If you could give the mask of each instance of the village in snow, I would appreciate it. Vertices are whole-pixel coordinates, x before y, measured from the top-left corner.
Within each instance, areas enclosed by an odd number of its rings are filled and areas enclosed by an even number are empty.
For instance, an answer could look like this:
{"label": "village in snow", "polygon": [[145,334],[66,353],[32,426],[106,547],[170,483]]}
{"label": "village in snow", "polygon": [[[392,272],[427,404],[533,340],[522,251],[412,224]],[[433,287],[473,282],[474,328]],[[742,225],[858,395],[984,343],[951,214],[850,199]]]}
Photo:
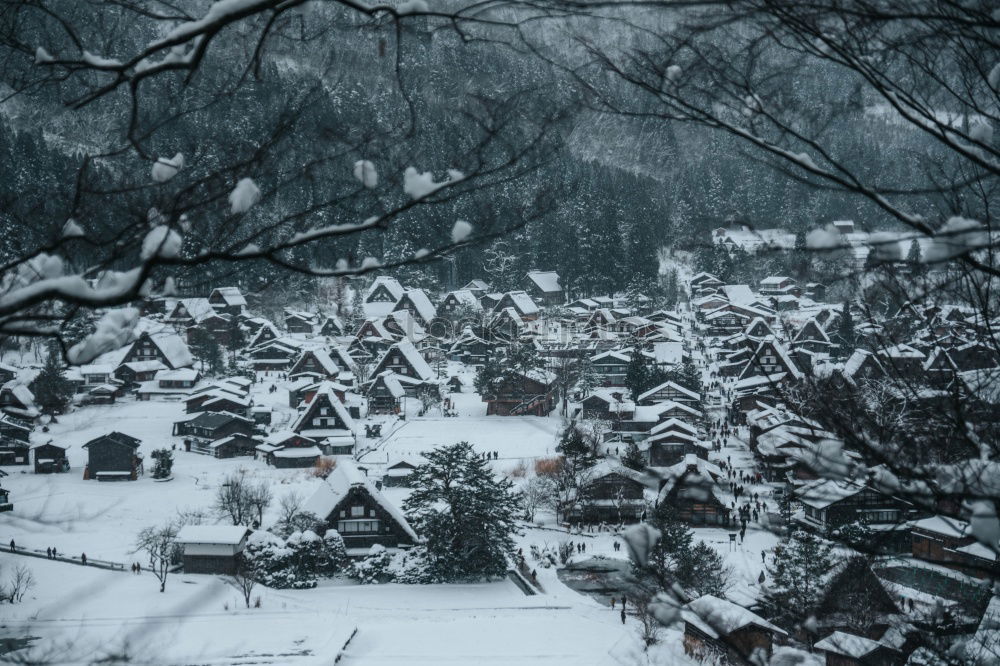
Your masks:
{"label": "village in snow", "polygon": [[0,3],[0,665],[66,666],[1000,666],[1000,235],[991,222],[1000,207],[1000,11],[996,0],[618,1],[514,0],[5,0]]}
{"label": "village in snow", "polygon": [[[233,286],[216,286],[199,296],[148,298],[139,309],[108,310],[100,321],[128,321],[128,334],[85,364],[68,367],[36,345],[6,351],[3,367],[1,576],[12,603],[4,607],[5,651],[69,663],[79,654],[197,664],[549,663],[553,664],[740,663],[891,664],[918,653],[920,625],[943,615],[970,637],[968,657],[993,642],[1000,606],[987,584],[996,560],[968,526],[894,493],[890,466],[870,463],[862,477],[851,471],[864,456],[791,404],[792,389],[812,376],[834,381],[845,390],[899,373],[926,380],[923,401],[947,400],[956,389],[986,408],[995,405],[996,356],[977,340],[978,323],[960,306],[927,312],[904,308],[895,317],[927,321],[908,343],[887,348],[864,344],[880,327],[855,306],[825,301],[825,285],[769,275],[757,284],[728,284],[711,274],[674,265],[669,278],[677,292],[668,308],[639,293],[569,299],[555,271],[528,271],[515,290],[498,293],[480,278],[444,294],[410,287],[387,275],[345,283],[335,304],[266,318],[267,304]],[[483,553],[437,553],[464,542],[421,533],[439,529],[430,513],[443,505],[475,522],[499,521],[463,546]],[[769,593],[799,604],[801,577],[810,578],[814,609],[807,632],[761,604]],[[877,536],[878,556],[824,540],[849,525]],[[759,235],[715,231],[715,253]],[[646,562],[640,552],[653,527],[667,544]],[[479,567],[480,581],[449,579],[447,567]],[[677,603],[656,602],[662,584],[675,589]],[[80,345],[109,344],[98,336]]]}

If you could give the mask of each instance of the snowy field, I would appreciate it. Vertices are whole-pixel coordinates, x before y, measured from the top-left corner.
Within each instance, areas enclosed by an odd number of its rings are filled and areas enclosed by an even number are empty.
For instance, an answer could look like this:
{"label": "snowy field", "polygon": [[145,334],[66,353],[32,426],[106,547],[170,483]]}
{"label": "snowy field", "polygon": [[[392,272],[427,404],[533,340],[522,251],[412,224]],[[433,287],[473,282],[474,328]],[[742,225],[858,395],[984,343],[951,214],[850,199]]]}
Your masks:
{"label": "snowy field", "polygon": [[136,575],[0,554],[0,566],[5,570],[23,562],[30,567],[39,583],[21,605],[5,606],[5,636],[37,636],[29,654],[63,664],[90,663],[96,658],[127,654],[135,661],[180,664],[331,664],[355,630],[340,663],[356,666],[375,666],[388,663],[435,664],[498,664],[610,665],[623,663],[619,657],[636,649],[634,620],[622,626],[616,614],[550,580],[548,594],[526,597],[509,581],[474,585],[364,586],[335,583],[304,591],[259,589],[262,607],[246,610],[237,590],[217,576],[178,575],[169,578],[165,594],[159,594],[151,574]]}

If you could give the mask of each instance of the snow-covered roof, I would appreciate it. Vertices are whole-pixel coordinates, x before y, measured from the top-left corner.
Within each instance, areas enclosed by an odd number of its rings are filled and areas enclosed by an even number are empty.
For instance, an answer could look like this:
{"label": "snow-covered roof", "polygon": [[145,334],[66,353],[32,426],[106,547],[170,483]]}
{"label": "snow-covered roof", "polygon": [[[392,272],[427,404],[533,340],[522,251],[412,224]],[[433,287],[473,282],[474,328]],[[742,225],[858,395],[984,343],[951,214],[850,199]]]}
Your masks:
{"label": "snow-covered roof", "polygon": [[171,367],[176,368],[192,365],[194,360],[187,345],[179,335],[171,329],[164,327],[157,331],[148,332],[151,340],[161,352]]}
{"label": "snow-covered roof", "polygon": [[757,298],[749,286],[745,284],[737,285],[723,285],[722,289],[727,299],[733,304],[748,305],[754,302]]}
{"label": "snow-covered roof", "polygon": [[886,648],[891,649],[879,642],[862,636],[839,631],[836,631],[814,645],[816,649],[850,657],[854,659],[860,659],[880,648]]}
{"label": "snow-covered roof", "polygon": [[932,516],[930,517],[913,521],[909,525],[910,527],[948,536],[954,538],[962,538],[968,536],[969,524],[963,521],[943,516]]}
{"label": "snow-covered roof", "polygon": [[380,286],[384,286],[397,302],[405,291],[399,281],[394,278],[387,276],[379,276],[372,283],[365,296],[366,302],[371,296]]}
{"label": "snow-covered roof", "polygon": [[306,404],[306,408],[299,414],[291,428],[293,431],[305,433],[316,433],[316,429],[303,427],[307,418],[313,418],[310,414],[310,408],[321,396],[325,396],[335,411],[347,430],[354,431],[354,423],[353,419],[343,403],[334,392],[334,385],[330,382],[321,382],[319,385],[315,394],[310,402]]}
{"label": "snow-covered roof", "polygon": [[390,370],[380,372],[378,376],[394,398],[402,398],[405,394],[405,390],[400,381],[400,376]]}
{"label": "snow-covered roof", "polygon": [[198,370],[191,368],[179,368],[174,370],[166,369],[157,371],[154,376],[154,380],[159,381],[167,380],[178,381],[193,381],[197,379],[199,375]]}
{"label": "snow-covered roof", "polygon": [[796,497],[802,503],[814,508],[823,509],[841,500],[856,495],[862,491],[865,487],[849,481],[840,481],[832,479],[819,479],[805,484],[796,491]]}
{"label": "snow-covered roof", "polygon": [[523,291],[511,291],[504,295],[509,298],[521,315],[532,315],[539,312],[539,308],[527,293]]}
{"label": "snow-covered roof", "polygon": [[226,304],[230,306],[244,306],[248,303],[238,287],[216,287],[209,296],[217,294],[222,297]]}
{"label": "snow-covered roof", "polygon": [[787,635],[785,631],[760,616],[745,608],[728,600],[710,595],[705,595],[690,602],[682,607],[682,616],[684,620],[693,624],[712,638],[729,635],[738,630],[748,626],[753,625],[769,630],[777,634]]}
{"label": "snow-covered roof", "polygon": [[220,525],[185,525],[179,531],[176,538],[177,542],[183,544],[210,544],[239,545],[251,531],[248,527],[242,526]]}
{"label": "snow-covered roof", "polygon": [[478,298],[470,289],[460,289],[450,292],[446,297],[446,299],[450,297],[455,299],[460,304],[476,310],[481,310],[482,308]]}
{"label": "snow-covered roof", "polygon": [[402,341],[392,346],[385,354],[392,354],[394,350],[400,352],[406,359],[411,368],[413,369],[419,378],[425,381],[429,381],[435,379],[435,373],[427,362],[420,354],[412,343],[408,341]]}
{"label": "snow-covered roof", "polygon": [[324,518],[328,517],[353,486],[362,486],[371,498],[395,520],[415,542],[418,537],[402,513],[395,505],[388,501],[363,472],[358,469],[352,460],[341,458],[337,462],[327,479],[320,483],[313,495],[303,504],[302,510]]}
{"label": "snow-covered roof", "polygon": [[558,293],[563,291],[559,281],[559,274],[553,271],[528,271],[527,278],[533,282],[543,293]]}
{"label": "snow-covered roof", "polygon": [[695,401],[700,401],[700,394],[690,390],[672,381],[669,380],[639,395],[637,400],[641,401],[652,396],[661,391],[670,388],[690,398]]}
{"label": "snow-covered roof", "polygon": [[146,361],[133,361],[122,364],[122,366],[126,367],[136,372],[144,372],[166,370],[167,368],[160,360],[148,360]]}
{"label": "snow-covered roof", "polygon": [[[419,317],[425,322],[430,322],[436,315],[436,309],[423,289],[411,289],[406,291],[399,300],[405,299],[413,305]],[[400,304],[398,300],[393,310],[400,310]]]}
{"label": "snow-covered roof", "polygon": [[681,430],[693,435],[697,435],[697,427],[675,417],[671,417],[661,423],[656,424],[650,431],[650,434],[656,434],[670,430]]}
{"label": "snow-covered roof", "polygon": [[314,446],[308,447],[289,447],[280,449],[272,452],[272,456],[279,458],[293,459],[298,458],[308,458],[321,456],[323,454],[318,447]]}

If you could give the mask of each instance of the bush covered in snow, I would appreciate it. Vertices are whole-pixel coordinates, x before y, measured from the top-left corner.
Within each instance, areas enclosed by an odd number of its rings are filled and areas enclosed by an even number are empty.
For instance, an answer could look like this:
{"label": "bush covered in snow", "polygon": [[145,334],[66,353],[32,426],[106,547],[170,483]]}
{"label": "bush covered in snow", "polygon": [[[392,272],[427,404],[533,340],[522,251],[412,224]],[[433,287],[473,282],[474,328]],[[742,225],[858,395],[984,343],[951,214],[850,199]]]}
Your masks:
{"label": "bush covered in snow", "polygon": [[318,577],[332,577],[342,572],[346,563],[346,553],[342,539],[337,531],[331,530],[321,537],[311,530],[293,532],[286,540],[266,531],[256,531],[248,540],[244,552],[244,557],[257,581],[266,586],[278,589],[308,589],[316,586]]}
{"label": "bush covered in snow", "polygon": [[380,545],[375,544],[371,549],[368,556],[353,565],[353,575],[363,584],[375,584],[395,582],[405,584],[428,584],[444,582],[433,573],[431,560],[425,547],[419,546],[408,550],[392,552]]}

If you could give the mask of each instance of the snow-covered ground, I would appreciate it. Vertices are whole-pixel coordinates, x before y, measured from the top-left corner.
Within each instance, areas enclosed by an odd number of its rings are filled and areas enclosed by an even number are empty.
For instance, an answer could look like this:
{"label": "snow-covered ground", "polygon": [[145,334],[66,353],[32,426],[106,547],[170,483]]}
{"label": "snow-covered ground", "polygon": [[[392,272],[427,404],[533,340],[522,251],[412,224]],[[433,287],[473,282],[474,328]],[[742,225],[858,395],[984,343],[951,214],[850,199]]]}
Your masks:
{"label": "snow-covered ground", "polygon": [[140,662],[195,664],[331,664],[356,629],[340,663],[352,666],[376,666],[380,664],[506,664],[605,665],[620,664],[616,656],[632,649],[636,639],[634,620],[623,626],[615,613],[557,584],[546,595],[526,596],[509,581],[473,585],[365,586],[335,582],[307,591],[257,589],[262,607],[246,610],[238,591],[220,577],[177,574],[168,579],[166,593],[159,594],[153,575],[113,571],[0,554],[0,570],[5,572],[22,563],[30,567],[38,583],[22,604],[4,607],[5,635],[37,637],[31,653],[61,664],[92,663],[94,659],[125,653]]}

